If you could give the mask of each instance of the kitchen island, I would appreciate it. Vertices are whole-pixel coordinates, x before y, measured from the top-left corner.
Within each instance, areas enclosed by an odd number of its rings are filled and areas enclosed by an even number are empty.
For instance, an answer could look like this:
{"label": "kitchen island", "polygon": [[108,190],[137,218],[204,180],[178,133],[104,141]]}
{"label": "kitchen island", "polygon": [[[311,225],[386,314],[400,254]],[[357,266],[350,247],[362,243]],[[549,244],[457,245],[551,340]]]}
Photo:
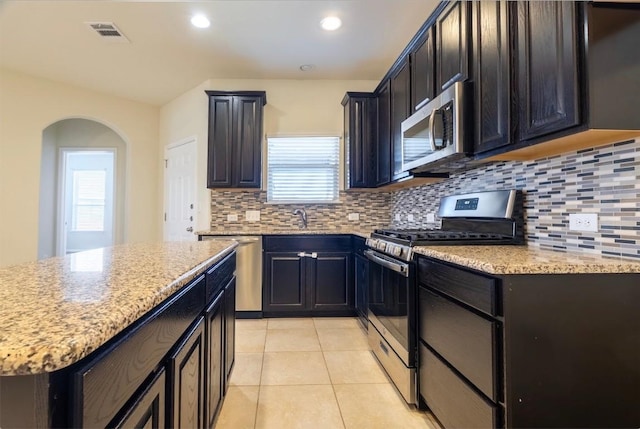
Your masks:
{"label": "kitchen island", "polygon": [[[234,286],[235,252],[236,243],[232,241],[132,244],[93,250],[0,269],[0,427],[41,427],[119,425],[136,416],[135,406],[144,403],[144,394],[161,384],[157,380],[179,376],[171,366],[186,343],[191,346],[191,334],[199,334],[197,361],[205,357],[207,349],[214,345],[204,341],[209,302],[215,304],[226,289]],[[149,404],[153,407],[176,398],[168,387],[166,396],[164,390]],[[204,417],[203,404],[198,404],[195,417],[201,422]],[[216,345],[217,353],[221,356],[221,345]],[[198,400],[204,397],[203,392],[198,392]],[[204,374],[204,365],[196,371]],[[222,329],[224,322],[213,325]],[[219,322],[233,319],[222,317]]]}

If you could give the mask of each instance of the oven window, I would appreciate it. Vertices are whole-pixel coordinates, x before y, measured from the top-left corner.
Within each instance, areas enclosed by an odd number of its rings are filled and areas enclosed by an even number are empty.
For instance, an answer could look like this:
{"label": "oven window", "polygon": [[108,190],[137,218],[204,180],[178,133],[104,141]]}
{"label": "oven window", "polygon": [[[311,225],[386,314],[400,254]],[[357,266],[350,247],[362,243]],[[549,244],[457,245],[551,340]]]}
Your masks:
{"label": "oven window", "polygon": [[409,279],[394,271],[383,267],[374,262],[370,262],[370,277],[369,284],[370,288],[369,309],[377,318],[395,339],[408,351],[409,347],[409,327],[408,306],[407,301],[409,290]]}

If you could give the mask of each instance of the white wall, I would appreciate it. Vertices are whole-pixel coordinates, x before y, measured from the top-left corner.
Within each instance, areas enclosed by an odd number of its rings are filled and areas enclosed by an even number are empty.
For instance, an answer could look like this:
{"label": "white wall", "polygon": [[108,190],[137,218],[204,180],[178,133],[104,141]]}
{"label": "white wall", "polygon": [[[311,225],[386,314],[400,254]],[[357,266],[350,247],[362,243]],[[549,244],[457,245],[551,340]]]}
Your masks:
{"label": "white wall", "polygon": [[[207,127],[208,99],[204,90],[266,90],[267,102],[264,113],[264,133],[268,135],[317,134],[342,135],[343,123],[343,109],[340,103],[346,91],[372,91],[379,81],[365,80],[350,81],[342,80],[249,80],[211,79],[192,89],[161,108],[160,117],[160,143],[162,152],[166,145],[193,136],[197,138],[199,164],[197,168],[198,192],[198,209],[197,230],[210,230],[210,216],[211,194],[206,187],[207,157]],[[162,200],[162,190],[159,190],[158,199]]]}
{"label": "white wall", "polygon": [[103,123],[117,132],[127,144],[126,206],[127,228],[124,232],[126,242],[155,241],[159,239],[158,232],[161,216],[158,194],[160,179],[158,168],[160,156],[158,149],[159,107],[157,107],[22,74],[7,70],[0,70],[0,267],[37,259],[38,245],[40,166],[44,128],[62,119],[73,118],[84,118]]}

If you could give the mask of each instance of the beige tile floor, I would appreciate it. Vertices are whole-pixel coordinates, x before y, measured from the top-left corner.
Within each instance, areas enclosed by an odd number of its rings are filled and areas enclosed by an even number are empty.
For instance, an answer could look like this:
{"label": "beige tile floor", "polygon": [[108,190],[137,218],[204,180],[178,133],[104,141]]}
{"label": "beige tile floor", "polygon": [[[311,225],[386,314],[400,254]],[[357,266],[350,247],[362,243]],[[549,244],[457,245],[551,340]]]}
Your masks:
{"label": "beige tile floor", "polygon": [[236,359],[228,393],[216,425],[216,429],[339,429],[394,429],[439,429],[429,414],[408,406],[393,386],[369,350],[365,333],[356,318],[280,318],[255,320],[237,320],[236,337]]}

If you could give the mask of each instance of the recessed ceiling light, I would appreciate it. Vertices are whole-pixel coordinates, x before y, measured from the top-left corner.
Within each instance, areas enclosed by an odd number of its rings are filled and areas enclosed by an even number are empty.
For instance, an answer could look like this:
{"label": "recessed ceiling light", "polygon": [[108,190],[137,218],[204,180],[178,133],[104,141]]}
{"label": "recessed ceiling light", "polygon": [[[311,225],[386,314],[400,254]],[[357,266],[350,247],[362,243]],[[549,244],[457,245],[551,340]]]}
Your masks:
{"label": "recessed ceiling light", "polygon": [[331,16],[324,18],[320,23],[323,29],[328,31],[332,31],[336,30],[341,27],[342,23],[341,19],[337,17],[333,16]]}
{"label": "recessed ceiling light", "polygon": [[198,28],[207,28],[210,26],[210,22],[208,18],[205,16],[201,14],[197,14],[192,17],[191,20],[192,25]]}
{"label": "recessed ceiling light", "polygon": [[299,69],[304,72],[307,71],[308,71],[314,68],[314,65],[312,64],[304,64],[299,67]]}

